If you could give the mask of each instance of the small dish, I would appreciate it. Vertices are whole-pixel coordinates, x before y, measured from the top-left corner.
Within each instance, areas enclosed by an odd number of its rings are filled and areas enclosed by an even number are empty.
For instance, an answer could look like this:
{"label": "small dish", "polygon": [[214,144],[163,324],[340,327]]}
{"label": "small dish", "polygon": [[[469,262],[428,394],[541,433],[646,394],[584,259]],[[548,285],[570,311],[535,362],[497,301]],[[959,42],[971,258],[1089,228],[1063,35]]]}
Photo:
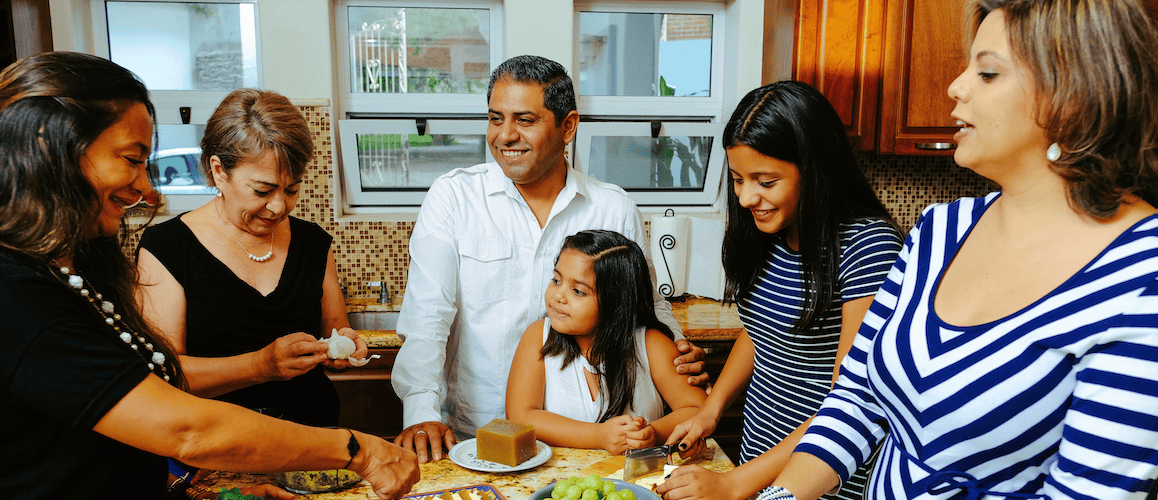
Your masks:
{"label": "small dish", "polygon": [[[604,479],[611,481],[616,485],[617,491],[627,489],[632,491],[635,496],[636,500],[660,500],[659,496],[648,488],[616,479]],[[550,499],[555,485],[553,483],[536,491],[528,500],[545,500]]]}
{"label": "small dish", "polygon": [[288,491],[299,494],[310,494],[334,491],[348,487],[360,482],[362,478],[355,472],[343,469],[333,469],[329,470],[309,471],[294,471],[278,474],[280,485]]}
{"label": "small dish", "polygon": [[484,460],[477,459],[477,443],[475,437],[455,444],[449,452],[449,458],[455,463],[462,467],[480,472],[497,473],[523,471],[545,463],[552,455],[551,447],[541,441],[536,441],[538,454],[515,467]]}

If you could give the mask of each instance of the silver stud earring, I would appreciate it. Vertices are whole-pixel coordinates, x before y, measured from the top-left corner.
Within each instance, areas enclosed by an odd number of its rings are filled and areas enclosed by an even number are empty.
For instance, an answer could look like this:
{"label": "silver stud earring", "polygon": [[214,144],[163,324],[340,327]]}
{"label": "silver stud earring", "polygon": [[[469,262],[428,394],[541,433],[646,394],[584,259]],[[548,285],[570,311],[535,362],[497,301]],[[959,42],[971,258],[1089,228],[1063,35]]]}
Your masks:
{"label": "silver stud earring", "polygon": [[1060,158],[1061,154],[1061,150],[1059,145],[1055,142],[1048,147],[1046,153],[1046,158],[1052,162],[1056,162]]}

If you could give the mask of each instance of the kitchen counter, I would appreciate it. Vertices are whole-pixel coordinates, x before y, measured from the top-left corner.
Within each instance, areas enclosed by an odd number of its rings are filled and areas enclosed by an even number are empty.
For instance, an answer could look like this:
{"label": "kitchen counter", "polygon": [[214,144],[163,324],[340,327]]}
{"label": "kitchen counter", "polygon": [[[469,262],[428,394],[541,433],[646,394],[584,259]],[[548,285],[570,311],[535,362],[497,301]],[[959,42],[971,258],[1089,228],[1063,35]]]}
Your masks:
{"label": "kitchen counter", "polygon": [[[535,492],[553,481],[573,476],[587,475],[594,472],[604,477],[621,478],[621,469],[616,473],[596,469],[613,456],[603,450],[592,450],[552,447],[552,456],[545,464],[522,472],[493,474],[478,472],[463,468],[448,459],[420,465],[422,479],[412,490],[410,495],[478,484],[488,484],[493,486],[508,500],[525,500]],[[193,482],[216,491],[223,488],[243,487],[266,483],[276,484],[278,475],[248,474],[202,471]],[[708,449],[684,461],[675,456],[677,464],[695,464],[717,472],[725,472],[735,467],[713,439],[708,438]],[[331,500],[373,499],[377,498],[367,482],[363,481],[354,487],[337,492],[307,495],[300,498]]]}
{"label": "kitchen counter", "polygon": [[[709,341],[733,341],[743,329],[735,305],[725,306],[716,300],[693,297],[671,302],[674,317],[683,328],[684,336],[693,343]],[[359,332],[371,348],[398,348],[403,343],[394,330],[361,330]],[[400,309],[401,303],[383,305],[372,299],[348,299],[347,304],[347,312],[374,311],[396,311]]]}

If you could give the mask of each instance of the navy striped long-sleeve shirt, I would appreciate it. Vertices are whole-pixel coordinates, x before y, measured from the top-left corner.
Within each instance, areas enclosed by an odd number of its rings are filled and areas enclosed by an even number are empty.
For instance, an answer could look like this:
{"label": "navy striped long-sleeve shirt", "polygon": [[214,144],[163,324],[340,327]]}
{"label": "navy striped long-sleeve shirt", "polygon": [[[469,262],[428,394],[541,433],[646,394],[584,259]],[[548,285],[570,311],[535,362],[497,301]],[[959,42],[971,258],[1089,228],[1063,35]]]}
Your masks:
{"label": "navy striped long-sleeve shirt", "polygon": [[1011,498],[1142,499],[1158,477],[1158,215],[1143,220],[1121,235],[1087,266],[1040,300],[1005,318],[981,325],[961,327],[942,322],[931,307],[937,283],[969,231],[999,194],[929,207],[910,234],[898,260],[878,294],[844,363],[839,381],[796,450],[822,458],[846,480],[877,443],[884,440],[867,498],[916,499],[978,498],[989,494]]}

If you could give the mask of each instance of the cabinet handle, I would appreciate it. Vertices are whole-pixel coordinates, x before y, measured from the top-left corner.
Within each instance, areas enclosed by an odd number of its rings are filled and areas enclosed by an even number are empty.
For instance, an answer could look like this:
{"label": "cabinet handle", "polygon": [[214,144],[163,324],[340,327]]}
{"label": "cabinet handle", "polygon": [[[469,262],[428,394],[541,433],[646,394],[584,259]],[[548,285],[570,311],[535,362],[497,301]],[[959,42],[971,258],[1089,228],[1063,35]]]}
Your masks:
{"label": "cabinet handle", "polygon": [[916,149],[927,150],[951,150],[957,148],[957,144],[953,143],[915,143],[914,146]]}

